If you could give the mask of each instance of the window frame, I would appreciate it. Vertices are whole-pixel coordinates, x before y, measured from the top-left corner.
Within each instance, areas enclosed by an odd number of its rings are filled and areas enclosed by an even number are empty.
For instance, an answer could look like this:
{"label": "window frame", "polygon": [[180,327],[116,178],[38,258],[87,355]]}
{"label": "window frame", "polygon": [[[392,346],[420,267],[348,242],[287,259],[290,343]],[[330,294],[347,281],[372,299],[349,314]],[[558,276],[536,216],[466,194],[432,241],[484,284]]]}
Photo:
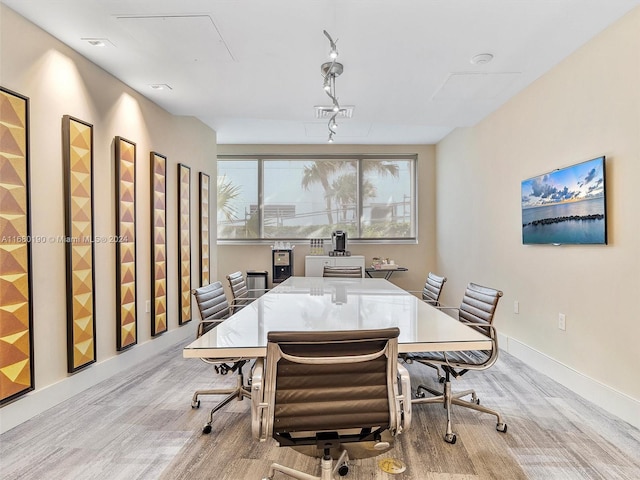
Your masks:
{"label": "window frame", "polygon": [[362,218],[364,203],[361,196],[363,179],[362,170],[362,163],[366,160],[392,160],[409,161],[411,166],[411,176],[412,216],[411,220],[414,234],[412,237],[389,237],[371,238],[349,237],[349,242],[356,244],[418,244],[418,208],[419,204],[418,193],[418,154],[406,154],[305,154],[299,155],[287,154],[283,155],[271,154],[222,154],[217,156],[217,161],[252,161],[257,162],[257,180],[258,217],[260,238],[253,238],[249,239],[237,238],[230,239],[218,237],[218,223],[216,214],[216,241],[218,245],[266,245],[283,240],[300,243],[307,243],[311,238],[264,238],[264,162],[274,160],[299,160],[303,161],[316,160],[335,160],[356,161],[357,183],[356,187],[358,220],[357,227],[360,236],[362,232]]}

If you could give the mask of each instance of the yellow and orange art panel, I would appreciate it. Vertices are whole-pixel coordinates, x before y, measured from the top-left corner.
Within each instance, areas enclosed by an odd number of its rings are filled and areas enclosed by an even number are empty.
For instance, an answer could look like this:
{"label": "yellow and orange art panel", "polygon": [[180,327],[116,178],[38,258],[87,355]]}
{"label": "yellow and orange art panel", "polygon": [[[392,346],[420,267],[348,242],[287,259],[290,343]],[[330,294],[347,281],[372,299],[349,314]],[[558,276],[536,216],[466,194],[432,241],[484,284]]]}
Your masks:
{"label": "yellow and orange art panel", "polygon": [[199,220],[200,226],[200,285],[202,286],[210,284],[210,223],[209,219],[210,177],[205,172],[200,172],[200,216]]}
{"label": "yellow and orange art panel", "polygon": [[0,404],[5,404],[34,389],[31,275],[31,242],[29,200],[29,156],[28,123],[29,99],[0,87],[0,319]]}
{"label": "yellow and orange art panel", "polygon": [[116,331],[117,349],[122,350],[137,344],[136,275],[136,194],[136,144],[121,137],[115,137],[116,191],[116,212],[117,217],[115,242],[116,246],[116,278],[117,322]]}
{"label": "yellow and orange art panel", "polygon": [[190,231],[190,167],[183,164],[178,164],[178,181],[179,234],[179,251],[180,305],[179,324],[183,324],[191,320],[191,262]]}
{"label": "yellow and orange art panel", "polygon": [[151,279],[153,294],[151,305],[151,333],[153,337],[167,330],[167,297],[166,256],[166,157],[155,152],[151,152],[150,156],[151,174],[151,207],[152,265]]}
{"label": "yellow and orange art panel", "polygon": [[94,262],[93,207],[93,126],[76,118],[65,115],[63,119],[63,152],[65,167],[66,212],[67,294],[67,337],[68,351],[67,355],[68,371],[73,372],[96,361],[95,323]]}

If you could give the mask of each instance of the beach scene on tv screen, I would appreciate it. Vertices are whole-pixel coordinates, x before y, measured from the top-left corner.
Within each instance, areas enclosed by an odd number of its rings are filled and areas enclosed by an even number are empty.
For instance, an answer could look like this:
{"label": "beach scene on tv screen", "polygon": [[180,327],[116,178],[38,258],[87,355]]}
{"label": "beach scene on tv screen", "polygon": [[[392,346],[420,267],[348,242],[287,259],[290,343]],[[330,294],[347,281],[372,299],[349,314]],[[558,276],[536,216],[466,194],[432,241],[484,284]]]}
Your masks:
{"label": "beach scene on tv screen", "polygon": [[535,177],[522,182],[522,235],[524,244],[606,244],[604,157],[595,159]]}

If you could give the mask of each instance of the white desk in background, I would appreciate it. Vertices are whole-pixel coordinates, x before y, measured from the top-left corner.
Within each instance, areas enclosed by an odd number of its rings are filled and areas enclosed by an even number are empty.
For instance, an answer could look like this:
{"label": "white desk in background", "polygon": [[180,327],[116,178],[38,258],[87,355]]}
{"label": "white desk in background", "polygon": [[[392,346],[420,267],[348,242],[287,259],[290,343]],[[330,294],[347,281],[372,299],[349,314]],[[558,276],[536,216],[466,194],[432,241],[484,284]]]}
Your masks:
{"label": "white desk in background", "polygon": [[258,358],[266,356],[267,333],[271,331],[317,331],[374,329],[399,327],[400,332],[398,349],[400,353],[438,351],[491,350],[491,341],[485,336],[382,278],[361,278],[351,279],[312,277],[291,277],[262,296],[183,349],[183,357],[188,358],[228,358],[233,357]]}

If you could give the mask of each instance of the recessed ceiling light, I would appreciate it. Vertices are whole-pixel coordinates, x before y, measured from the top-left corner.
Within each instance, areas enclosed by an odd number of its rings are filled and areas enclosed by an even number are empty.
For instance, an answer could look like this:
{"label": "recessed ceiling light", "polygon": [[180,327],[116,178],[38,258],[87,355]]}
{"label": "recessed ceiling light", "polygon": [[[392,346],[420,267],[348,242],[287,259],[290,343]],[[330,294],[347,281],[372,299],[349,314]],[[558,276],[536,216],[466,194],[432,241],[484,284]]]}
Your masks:
{"label": "recessed ceiling light", "polygon": [[88,43],[92,46],[96,47],[115,46],[106,38],[81,38],[81,40],[85,41]]}
{"label": "recessed ceiling light", "polygon": [[475,65],[481,65],[486,64],[492,61],[493,57],[493,55],[489,53],[482,53],[484,54],[479,54],[474,56],[470,59],[470,63],[474,64]]}
{"label": "recessed ceiling light", "polygon": [[148,86],[152,89],[157,90],[163,90],[167,89],[168,90],[172,90],[172,86],[171,88],[168,84],[151,84]]}

